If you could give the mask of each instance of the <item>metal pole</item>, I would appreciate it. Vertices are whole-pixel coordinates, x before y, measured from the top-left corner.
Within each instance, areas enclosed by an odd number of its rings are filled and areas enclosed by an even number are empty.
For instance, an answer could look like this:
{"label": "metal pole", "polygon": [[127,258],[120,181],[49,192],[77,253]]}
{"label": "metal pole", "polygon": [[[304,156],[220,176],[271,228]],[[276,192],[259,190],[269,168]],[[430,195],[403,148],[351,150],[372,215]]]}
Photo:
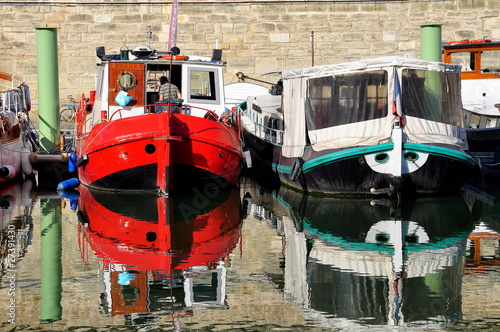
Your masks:
{"label": "metal pole", "polygon": [[311,31],[311,42],[312,46],[311,44],[312,52],[312,66],[314,66],[314,31]]}
{"label": "metal pole", "polygon": [[60,139],[59,91],[58,68],[57,28],[42,27],[36,29],[37,68],[38,76],[39,127],[40,137],[40,149],[42,153],[49,153],[58,152]]}
{"label": "metal pole", "polygon": [[62,211],[60,199],[40,199],[41,209],[40,213],[41,221],[41,285],[40,289],[41,299],[40,301],[41,311],[40,317],[41,323],[50,323],[62,319],[62,304],[61,306],[62,293]]}

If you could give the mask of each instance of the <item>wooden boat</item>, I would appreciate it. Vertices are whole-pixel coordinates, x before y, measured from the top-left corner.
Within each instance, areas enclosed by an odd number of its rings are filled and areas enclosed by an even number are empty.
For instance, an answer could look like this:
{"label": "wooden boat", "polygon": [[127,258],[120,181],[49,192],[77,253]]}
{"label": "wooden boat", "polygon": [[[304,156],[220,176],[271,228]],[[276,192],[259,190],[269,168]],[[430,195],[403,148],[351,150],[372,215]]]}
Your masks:
{"label": "wooden boat", "polygon": [[[211,181],[219,186],[234,185],[239,178],[242,153],[239,124],[239,120],[236,114],[225,109],[222,69],[224,62],[217,56],[210,58],[178,55],[171,52],[155,51],[145,44],[119,55],[106,55],[103,48],[98,48],[99,66],[96,91],[91,93],[88,100],[83,96],[76,117],[76,163],[79,179],[82,184],[96,189],[118,191],[153,191],[167,196],[175,189],[182,189],[200,181]],[[177,86],[182,94],[182,100],[177,99],[157,101],[159,91],[158,84],[161,76],[169,77],[171,83]]]}
{"label": "wooden boat", "polygon": [[284,184],[305,192],[323,194],[386,194],[399,197],[403,193],[414,195],[456,191],[462,186],[474,165],[474,160],[465,151],[467,146],[461,113],[459,66],[422,60],[399,57],[383,57],[339,64],[282,71],[283,95],[252,96],[238,107],[241,112],[245,146],[251,151],[254,165],[263,167],[267,172],[275,174]]}
{"label": "wooden boat", "polygon": [[[166,197],[148,194],[110,193],[79,186],[78,210],[80,245],[82,249],[82,257],[97,256],[101,263],[100,273],[105,286],[106,314],[116,315],[175,310],[175,316],[182,316],[195,307],[200,306],[225,307],[225,280],[226,270],[224,263],[228,260],[228,256],[238,243],[241,230],[241,223],[239,191],[235,189],[220,191],[208,199],[204,196]],[[137,289],[129,298],[129,304],[124,304],[123,296],[129,289]],[[216,296],[197,296],[200,286]],[[164,301],[170,295],[170,301]]]}
{"label": "wooden boat", "polygon": [[32,175],[32,168],[30,160],[30,154],[33,149],[28,137],[29,125],[29,120],[28,113],[31,107],[29,88],[20,78],[10,74],[0,72],[0,92],[1,96],[0,109],[0,186],[6,186],[10,183],[21,178],[23,174],[26,176]]}
{"label": "wooden boat", "polygon": [[443,44],[443,62],[462,65],[462,100],[464,112],[464,123],[466,130],[470,154],[481,161],[481,167],[485,175],[491,175],[500,176],[500,95],[498,91],[500,91],[500,41],[493,41],[487,39],[455,41]]}

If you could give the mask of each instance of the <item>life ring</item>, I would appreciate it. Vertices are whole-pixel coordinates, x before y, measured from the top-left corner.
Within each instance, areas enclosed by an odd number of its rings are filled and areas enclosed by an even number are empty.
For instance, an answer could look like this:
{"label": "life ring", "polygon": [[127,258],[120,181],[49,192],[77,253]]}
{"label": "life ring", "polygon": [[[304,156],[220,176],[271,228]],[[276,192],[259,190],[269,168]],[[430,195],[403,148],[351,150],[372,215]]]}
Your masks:
{"label": "life ring", "polygon": [[476,39],[478,40],[473,40],[470,42],[475,43],[480,43],[491,42],[491,40],[489,39]]}
{"label": "life ring", "polygon": [[189,56],[181,55],[165,55],[160,57],[167,60],[180,60],[184,61],[189,59]]}
{"label": "life ring", "polygon": [[467,40],[463,40],[459,41],[452,41],[447,44],[451,45],[464,44],[470,43],[469,42],[471,41]]}

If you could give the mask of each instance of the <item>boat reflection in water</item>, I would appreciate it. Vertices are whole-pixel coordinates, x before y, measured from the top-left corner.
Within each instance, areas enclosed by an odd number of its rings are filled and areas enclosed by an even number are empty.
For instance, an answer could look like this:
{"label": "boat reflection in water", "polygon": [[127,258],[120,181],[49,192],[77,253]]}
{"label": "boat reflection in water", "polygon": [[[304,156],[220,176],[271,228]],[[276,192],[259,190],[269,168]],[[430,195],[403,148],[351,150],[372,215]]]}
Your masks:
{"label": "boat reflection in water", "polygon": [[225,263],[228,259],[228,255],[236,245],[240,237],[241,219],[240,199],[238,190],[226,191],[197,191],[189,197],[169,198],[153,195],[147,196],[140,194],[113,194],[79,188],[80,194],[77,213],[80,221],[80,237],[83,256],[88,255],[89,246],[102,261],[101,276],[104,286],[102,297],[102,307],[105,313],[111,315],[126,315],[127,321],[140,323],[155,317],[144,313],[157,313],[168,316],[177,321],[179,317],[192,314],[192,309],[200,306],[225,308],[225,280],[226,274]]}
{"label": "boat reflection in water", "polygon": [[285,239],[284,295],[286,299],[303,309],[307,317],[323,327],[332,328],[362,329],[368,326],[394,326],[440,328],[461,318],[461,291],[467,236],[472,229],[474,222],[467,204],[461,196],[447,197],[437,197],[397,202],[388,200],[315,198],[280,189],[276,199],[285,208],[284,217],[277,222],[277,229]]}
{"label": "boat reflection in water", "polygon": [[0,280],[2,279],[6,271],[15,271],[19,263],[27,252],[28,248],[31,244],[33,233],[32,211],[33,203],[30,195],[33,187],[32,180],[28,180],[15,182],[8,186],[0,189],[0,272]]}

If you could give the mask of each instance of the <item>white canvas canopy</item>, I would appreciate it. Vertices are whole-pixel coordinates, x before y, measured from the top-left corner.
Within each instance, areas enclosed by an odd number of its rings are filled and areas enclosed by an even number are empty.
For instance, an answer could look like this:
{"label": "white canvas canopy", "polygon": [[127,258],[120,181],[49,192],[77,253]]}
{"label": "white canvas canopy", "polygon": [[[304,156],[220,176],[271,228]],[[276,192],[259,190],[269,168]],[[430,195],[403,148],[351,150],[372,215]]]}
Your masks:
{"label": "white canvas canopy", "polygon": [[[304,68],[283,71],[283,104],[285,128],[283,147],[283,155],[287,157],[300,157],[307,143],[307,133],[312,148],[317,151],[333,148],[345,148],[378,144],[390,141],[392,128],[399,117],[393,115],[392,106],[396,91],[394,81],[396,67],[399,78],[406,74],[404,82],[409,90],[413,89],[420,94],[424,86],[428,97],[430,88],[437,91],[432,101],[420,101],[415,96],[411,101],[415,114],[406,114],[404,130],[409,142],[422,143],[443,143],[466,147],[465,136],[461,111],[459,66],[402,57],[383,57],[333,65]],[[373,81],[385,80],[380,84],[368,83],[361,92],[357,81],[340,87],[338,91],[324,82],[315,90],[319,95],[317,105],[312,105],[311,89],[314,79],[334,80],[338,86],[339,77],[348,77],[359,72],[357,79],[367,77]],[[362,106],[352,106],[344,107],[345,111],[340,111],[331,106],[333,102],[326,99],[340,98],[342,103],[353,103],[354,98],[365,99]],[[404,70],[410,68],[419,73],[440,73],[455,74],[442,81],[441,74],[432,74],[414,79]],[[323,122],[333,122],[330,126],[316,126],[306,124],[316,121],[313,116],[324,116]],[[430,118],[418,113],[423,109],[430,109],[434,104],[438,107],[431,110]],[[324,114],[317,114],[322,102],[331,102],[320,111]],[[361,118],[354,118],[352,110],[359,111]],[[405,91],[403,85],[402,97],[414,93]],[[369,111],[362,110],[369,103],[373,104]],[[367,96],[367,90],[376,97]],[[368,77],[371,73],[376,73],[373,78]],[[382,105],[386,113],[381,114]],[[382,91],[385,98],[381,102]],[[447,103],[442,102],[442,98],[446,99]],[[312,108],[316,113],[310,114]],[[361,96],[355,93],[366,93]]]}

